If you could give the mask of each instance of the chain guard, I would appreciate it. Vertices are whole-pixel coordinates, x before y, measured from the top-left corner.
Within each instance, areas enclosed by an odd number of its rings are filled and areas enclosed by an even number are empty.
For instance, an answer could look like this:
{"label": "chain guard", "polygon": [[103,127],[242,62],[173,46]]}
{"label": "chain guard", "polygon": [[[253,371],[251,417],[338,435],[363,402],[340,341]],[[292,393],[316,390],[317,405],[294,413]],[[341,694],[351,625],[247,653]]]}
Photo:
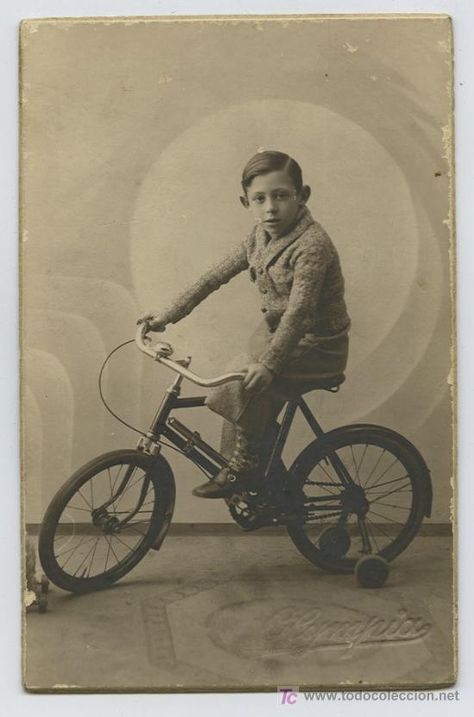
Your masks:
{"label": "chain guard", "polygon": [[233,519],[245,532],[268,526],[287,525],[290,519],[296,519],[295,505],[289,504],[287,496],[282,492],[271,495],[266,491],[257,492],[249,491],[241,491],[233,494],[225,499]]}

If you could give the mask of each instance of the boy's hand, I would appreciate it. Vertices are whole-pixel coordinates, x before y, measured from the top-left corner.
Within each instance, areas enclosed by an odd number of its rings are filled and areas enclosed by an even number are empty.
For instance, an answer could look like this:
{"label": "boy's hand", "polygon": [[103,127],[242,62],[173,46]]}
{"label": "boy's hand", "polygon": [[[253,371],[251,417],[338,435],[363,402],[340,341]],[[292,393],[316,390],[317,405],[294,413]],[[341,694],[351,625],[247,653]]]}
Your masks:
{"label": "boy's hand", "polygon": [[163,332],[166,328],[167,322],[157,314],[153,312],[147,312],[140,317],[137,321],[137,324],[146,323],[151,331],[159,332]]}
{"label": "boy's hand", "polygon": [[243,381],[244,388],[247,390],[257,394],[265,390],[272,382],[274,375],[267,367],[260,363],[254,363],[248,365],[246,369],[246,375]]}

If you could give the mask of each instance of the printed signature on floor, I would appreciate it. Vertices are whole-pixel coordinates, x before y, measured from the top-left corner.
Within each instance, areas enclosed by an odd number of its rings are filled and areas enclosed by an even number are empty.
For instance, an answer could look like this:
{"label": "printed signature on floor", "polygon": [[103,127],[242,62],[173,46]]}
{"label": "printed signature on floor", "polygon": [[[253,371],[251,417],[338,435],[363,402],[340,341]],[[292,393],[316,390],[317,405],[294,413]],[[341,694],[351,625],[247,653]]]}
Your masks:
{"label": "printed signature on floor", "polygon": [[[327,648],[343,648],[351,650],[364,646],[414,642],[426,637],[432,628],[432,622],[424,616],[403,608],[395,609],[390,605],[384,614],[368,612],[336,605],[283,604],[279,601],[252,600],[248,602],[228,605],[215,612],[208,621],[208,629],[212,640],[224,649],[250,656],[270,652],[303,654],[311,650]],[[244,632],[248,632],[248,638],[244,639]]]}

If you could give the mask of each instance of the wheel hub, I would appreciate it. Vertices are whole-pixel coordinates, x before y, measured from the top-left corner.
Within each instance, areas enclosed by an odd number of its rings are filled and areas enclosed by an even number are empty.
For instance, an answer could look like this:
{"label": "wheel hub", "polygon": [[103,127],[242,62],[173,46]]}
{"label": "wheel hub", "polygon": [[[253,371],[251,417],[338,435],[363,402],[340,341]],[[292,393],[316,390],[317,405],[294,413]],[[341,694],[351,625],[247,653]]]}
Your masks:
{"label": "wheel hub", "polygon": [[101,528],[105,534],[114,534],[119,532],[120,528],[120,521],[114,516],[109,515],[106,509],[102,509],[97,511],[94,511],[92,515],[93,523],[95,526]]}
{"label": "wheel hub", "polygon": [[354,513],[360,516],[366,515],[369,509],[369,504],[365,495],[365,493],[362,487],[355,484],[345,489],[341,496],[343,511],[349,513]]}

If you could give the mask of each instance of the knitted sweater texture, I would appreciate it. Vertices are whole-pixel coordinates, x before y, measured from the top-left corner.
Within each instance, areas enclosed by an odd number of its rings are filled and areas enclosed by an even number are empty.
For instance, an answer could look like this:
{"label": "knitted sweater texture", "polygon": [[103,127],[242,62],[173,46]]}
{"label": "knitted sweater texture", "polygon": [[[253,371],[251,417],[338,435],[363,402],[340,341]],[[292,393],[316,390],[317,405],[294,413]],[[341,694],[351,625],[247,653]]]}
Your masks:
{"label": "knitted sweater texture", "polygon": [[300,342],[317,341],[318,337],[327,337],[340,334],[349,330],[350,322],[344,298],[344,280],[337,250],[327,233],[312,217],[308,209],[303,207],[292,230],[285,235],[275,239],[270,238],[261,225],[257,224],[243,242],[229,255],[211,268],[177,298],[175,302],[164,311],[162,316],[166,323],[176,323],[188,314],[210,294],[242,271],[248,270],[250,278],[260,292],[261,310],[270,329],[273,333],[271,342],[258,360],[277,375],[281,371]]}

